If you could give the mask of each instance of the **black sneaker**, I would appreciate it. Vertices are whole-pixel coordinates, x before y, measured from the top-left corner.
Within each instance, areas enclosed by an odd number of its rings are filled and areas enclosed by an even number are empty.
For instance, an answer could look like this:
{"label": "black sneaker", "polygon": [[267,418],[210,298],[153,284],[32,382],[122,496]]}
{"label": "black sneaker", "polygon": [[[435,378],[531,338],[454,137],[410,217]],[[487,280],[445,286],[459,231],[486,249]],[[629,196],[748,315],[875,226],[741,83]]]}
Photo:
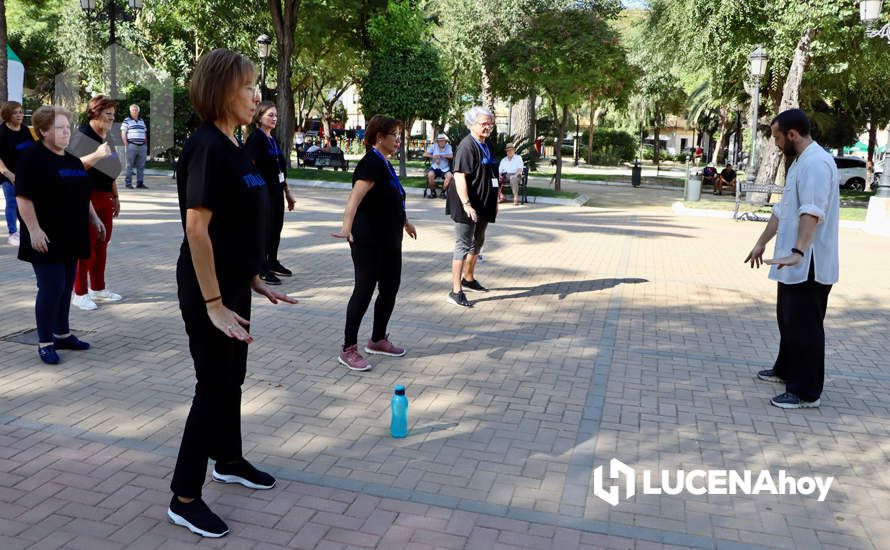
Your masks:
{"label": "black sneaker", "polygon": [[273,273],[260,273],[260,277],[266,284],[271,285],[281,285],[282,281]]}
{"label": "black sneaker", "polygon": [[133,189],[133,188],[132,184],[127,184],[126,183],[125,188],[129,189]]}
{"label": "black sneaker", "polygon": [[461,286],[465,289],[474,292],[488,292],[488,289],[479,283],[478,280],[468,281],[461,279]]}
{"label": "black sneaker", "polygon": [[437,193],[435,190],[431,190],[429,194],[429,198],[433,199],[437,198]]}
{"label": "black sneaker", "polygon": [[239,483],[249,488],[256,489],[269,489],[273,488],[276,482],[275,478],[269,474],[258,470],[247,461],[241,457],[236,463],[226,464],[216,461],[212,475],[214,481],[225,483]]}
{"label": "black sneaker", "polygon": [[771,399],[771,404],[777,407],[785,409],[817,408],[822,404],[820,399],[810,402],[801,400],[799,397],[791,393],[786,392]]}
{"label": "black sneaker", "polygon": [[766,370],[762,370],[757,373],[757,378],[761,380],[770,382],[779,383],[785,383],[785,380],[776,375],[774,369],[768,369]]}
{"label": "black sneaker", "polygon": [[270,265],[269,271],[273,274],[279,276],[289,277],[293,275],[292,271],[286,268],[279,262],[275,262]]}
{"label": "black sneaker", "polygon": [[139,183],[141,184],[137,184],[136,188],[139,189],[148,189],[148,187],[143,184]]}
{"label": "black sneaker", "polygon": [[54,345],[56,349],[76,350],[80,351],[83,350],[87,350],[90,348],[90,344],[79,339],[71,333],[66,338],[60,339],[53,337]]}
{"label": "black sneaker", "polygon": [[469,308],[474,306],[470,303],[467,299],[463,291],[455,293],[456,292],[449,292],[447,301],[455,305]]}
{"label": "black sneaker", "polygon": [[174,495],[167,512],[167,516],[172,523],[183,526],[191,531],[204,537],[217,538],[226,535],[229,531],[228,527],[222,519],[210,510],[208,506],[199,498],[187,504],[181,502]]}

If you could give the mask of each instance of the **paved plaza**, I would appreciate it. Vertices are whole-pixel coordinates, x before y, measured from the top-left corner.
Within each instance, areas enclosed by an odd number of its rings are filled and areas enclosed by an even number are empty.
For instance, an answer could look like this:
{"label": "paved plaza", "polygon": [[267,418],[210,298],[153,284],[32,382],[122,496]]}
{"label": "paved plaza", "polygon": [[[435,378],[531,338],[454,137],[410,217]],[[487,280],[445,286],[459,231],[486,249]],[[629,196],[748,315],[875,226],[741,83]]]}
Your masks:
{"label": "paved plaza", "polygon": [[[830,296],[827,323],[827,381],[820,409],[785,412],[767,402],[784,388],[755,380],[756,371],[771,367],[778,343],[774,283],[742,263],[764,224],[672,215],[669,200],[681,192],[589,186],[595,208],[507,204],[490,230],[477,278],[491,288],[469,311],[446,304],[453,232],[442,201],[409,197],[408,208],[420,238],[404,243],[402,286],[390,328],[394,342],[409,349],[405,358],[373,358],[374,370],[355,374],[336,362],[353,272],[347,245],[328,234],[339,229],[346,191],[297,188],[297,210],[287,214],[280,259],[296,273],[280,287],[300,300],[297,306],[276,306],[254,299],[251,348],[242,404],[245,456],[276,474],[280,484],[269,492],[207,482],[204,499],[228,522],[232,533],[223,539],[205,540],[165,521],[170,479],[194,385],[193,370],[177,302],[174,266],[182,236],[174,184],[169,178],[154,177],[145,192],[122,190],[123,212],[115,224],[108,271],[109,287],[126,298],[92,312],[72,311],[73,330],[94,345],[88,352],[63,352],[60,366],[41,364],[33,346],[35,276],[9,246],[0,247],[0,280],[5,298],[0,324],[0,548],[346,548],[562,549],[761,548],[888,548],[890,534],[888,455],[890,451],[890,239],[841,228],[841,280]],[[635,495],[612,506],[594,494],[594,470],[614,459],[639,470],[784,470],[791,476],[834,476],[824,503],[812,495]],[[408,387],[410,435],[401,441],[389,437],[389,398],[396,383]],[[359,337],[370,335],[370,311]]]}

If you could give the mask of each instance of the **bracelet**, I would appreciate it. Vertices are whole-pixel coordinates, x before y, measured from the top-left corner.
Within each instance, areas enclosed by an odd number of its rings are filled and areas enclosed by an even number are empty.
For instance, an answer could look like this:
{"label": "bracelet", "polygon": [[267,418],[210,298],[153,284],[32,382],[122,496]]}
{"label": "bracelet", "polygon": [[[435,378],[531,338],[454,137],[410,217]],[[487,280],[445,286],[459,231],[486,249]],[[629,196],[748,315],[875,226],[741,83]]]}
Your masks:
{"label": "bracelet", "polygon": [[468,200],[462,203],[465,206],[469,206],[471,203],[472,202]]}
{"label": "bracelet", "polygon": [[791,250],[792,254],[797,254],[801,256],[802,257],[805,255],[804,252],[799,249],[795,248],[792,248]]}
{"label": "bracelet", "polygon": [[204,300],[205,304],[209,304],[216,301],[221,300],[221,295],[216,296],[216,297]]}

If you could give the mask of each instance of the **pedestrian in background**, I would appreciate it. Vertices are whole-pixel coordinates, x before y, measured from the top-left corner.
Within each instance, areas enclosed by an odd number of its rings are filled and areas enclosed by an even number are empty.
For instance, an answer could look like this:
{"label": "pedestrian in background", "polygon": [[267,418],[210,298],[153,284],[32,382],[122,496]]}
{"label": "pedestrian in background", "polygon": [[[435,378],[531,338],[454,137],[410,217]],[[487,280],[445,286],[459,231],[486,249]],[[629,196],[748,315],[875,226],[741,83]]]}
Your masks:
{"label": "pedestrian in background", "polygon": [[17,205],[14,186],[17,161],[23,151],[35,144],[34,137],[29,128],[23,123],[24,113],[21,103],[14,101],[8,101],[0,110],[0,154],[0,180],[2,184],[5,201],[5,215],[8,232],[8,243],[13,246],[19,246],[20,236],[17,230]]}
{"label": "pedestrian in background", "polygon": [[147,189],[144,183],[144,169],[147,158],[148,144],[148,130],[145,120],[140,117],[140,107],[135,104],[129,106],[129,115],[121,125],[121,139],[124,146],[127,163],[125,178],[125,188],[132,189],[132,176],[134,169],[136,172],[136,188]]}

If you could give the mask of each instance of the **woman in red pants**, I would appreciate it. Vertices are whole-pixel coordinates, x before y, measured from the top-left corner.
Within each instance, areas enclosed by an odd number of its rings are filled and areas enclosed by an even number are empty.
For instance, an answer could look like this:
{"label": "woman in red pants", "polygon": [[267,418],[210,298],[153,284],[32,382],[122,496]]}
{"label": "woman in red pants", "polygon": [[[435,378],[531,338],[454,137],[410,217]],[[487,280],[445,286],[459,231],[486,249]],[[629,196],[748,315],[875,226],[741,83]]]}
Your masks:
{"label": "woman in red pants", "polygon": [[96,300],[117,301],[122,297],[106,288],[105,275],[107,248],[112,232],[112,219],[119,214],[120,208],[116,179],[122,169],[120,160],[113,146],[109,141],[109,131],[113,124],[118,103],[109,96],[97,95],[89,101],[86,114],[88,120],[72,137],[68,150],[81,159],[92,181],[91,203],[106,229],[106,240],[100,240],[93,228],[90,233],[91,253],[90,258],[78,260],[72,304],[83,310],[93,310],[97,309]]}

